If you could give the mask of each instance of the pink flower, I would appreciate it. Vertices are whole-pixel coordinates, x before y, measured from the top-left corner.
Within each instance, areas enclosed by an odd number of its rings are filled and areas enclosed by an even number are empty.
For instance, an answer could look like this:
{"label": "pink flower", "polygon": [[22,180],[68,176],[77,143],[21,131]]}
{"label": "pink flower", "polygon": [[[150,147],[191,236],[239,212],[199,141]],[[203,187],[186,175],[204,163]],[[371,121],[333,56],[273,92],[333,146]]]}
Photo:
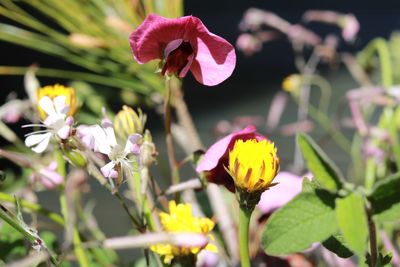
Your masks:
{"label": "pink flower", "polygon": [[48,189],[52,189],[63,183],[64,180],[62,176],[56,171],[57,169],[57,163],[53,160],[49,165],[38,170],[38,172],[32,175],[31,178],[32,181],[39,181],[42,185]]}
{"label": "pink flower", "polygon": [[229,135],[218,141],[209,148],[202,159],[197,166],[196,171],[199,172],[205,172],[208,181],[213,183],[225,185],[229,190],[233,192],[235,191],[233,179],[230,176],[226,171],[224,167],[228,165],[229,150],[233,148],[235,141],[239,139],[245,140],[252,139],[262,140],[266,139],[266,137],[256,132],[256,129],[252,124],[241,130],[233,133]]}
{"label": "pink flower", "polygon": [[343,39],[348,42],[354,40],[354,39],[359,31],[360,29],[360,25],[356,17],[352,14],[348,14],[343,17],[342,34]]}
{"label": "pink flower", "polygon": [[151,13],[144,21],[130,36],[130,43],[135,60],[140,64],[146,63],[151,60],[156,59],[162,59],[164,63],[160,74],[175,74],[182,79],[187,73],[190,70],[197,81],[205,85],[212,86],[221,83],[231,75],[235,67],[236,61],[236,56],[235,51],[232,45],[224,39],[214,34],[209,32],[200,19],[192,16],[188,16],[172,19],[165,18]]}
{"label": "pink flower", "polygon": [[298,176],[289,172],[282,171],[275,177],[274,182],[279,183],[279,186],[273,187],[263,193],[261,196],[260,202],[258,203],[258,207],[264,215],[265,214],[272,212],[278,208],[282,207],[284,205],[301,192],[302,188],[302,179]]}

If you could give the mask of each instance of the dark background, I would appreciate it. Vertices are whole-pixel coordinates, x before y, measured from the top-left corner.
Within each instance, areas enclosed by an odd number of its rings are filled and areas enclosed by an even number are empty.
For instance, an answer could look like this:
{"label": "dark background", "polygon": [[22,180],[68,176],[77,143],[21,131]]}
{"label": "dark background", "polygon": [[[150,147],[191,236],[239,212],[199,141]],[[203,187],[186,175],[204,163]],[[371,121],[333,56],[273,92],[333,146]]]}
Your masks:
{"label": "dark background", "polygon": [[[287,0],[271,1],[254,1],[211,0],[193,1],[185,1],[185,14],[200,17],[210,31],[225,38],[234,44],[239,34],[238,25],[244,11],[251,6],[272,11],[291,22],[299,22],[304,11],[311,9],[333,10],[348,13],[354,13],[359,20],[361,27],[358,37],[354,44],[349,47],[341,47],[341,49],[359,50],[371,39],[378,36],[387,37],[394,30],[400,28],[400,1],[396,0],[374,1],[325,1],[321,0],[303,1],[291,1]],[[195,82],[191,75],[185,79],[184,85],[186,92],[190,89],[190,94],[186,93],[186,98],[194,112],[204,109],[202,102],[206,99],[208,104],[217,104],[229,97],[241,96],[245,87],[247,92],[252,88],[251,84],[260,82],[275,83],[280,81],[287,75],[295,71],[291,47],[287,41],[283,40],[265,44],[263,51],[251,57],[246,57],[237,51],[238,60],[236,68],[231,78],[220,85],[215,87],[205,87]],[[6,43],[0,41],[0,65],[21,66],[26,66],[37,62],[40,66],[47,67],[57,66],[59,68],[67,67],[73,69],[75,67],[56,58],[50,57],[37,52]],[[9,92],[14,91],[24,94],[22,77],[16,76],[0,76],[0,84],[1,92],[0,99],[1,103]],[[323,35],[328,32],[337,31],[341,30],[333,26],[310,24],[311,29]],[[55,82],[54,80],[41,78],[44,84]],[[0,17],[0,22],[9,22],[5,19]]]}

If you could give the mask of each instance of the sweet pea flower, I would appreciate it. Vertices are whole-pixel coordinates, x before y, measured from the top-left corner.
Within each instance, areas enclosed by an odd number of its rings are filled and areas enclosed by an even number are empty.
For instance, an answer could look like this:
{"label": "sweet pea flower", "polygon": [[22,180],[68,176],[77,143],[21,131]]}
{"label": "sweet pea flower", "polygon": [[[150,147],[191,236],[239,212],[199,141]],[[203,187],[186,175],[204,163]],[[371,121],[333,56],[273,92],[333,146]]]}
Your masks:
{"label": "sweet pea flower", "polygon": [[129,37],[134,59],[140,64],[156,59],[161,59],[163,64],[161,74],[176,75],[182,79],[187,73],[190,70],[198,82],[208,86],[216,85],[222,82],[230,76],[235,68],[236,60],[236,56],[235,51],[232,45],[224,39],[214,34],[209,32],[199,18],[192,16],[187,16],[178,18],[170,19],[159,16],[155,14],[150,14],[143,22]]}
{"label": "sweet pea flower", "polygon": [[209,148],[197,166],[196,171],[200,173],[204,172],[206,177],[208,181],[213,183],[225,185],[230,191],[235,192],[234,184],[233,180],[224,167],[229,166],[229,151],[232,150],[236,140],[240,139],[244,141],[251,139],[255,139],[259,141],[267,139],[266,137],[256,132],[256,128],[252,125],[250,125],[243,129],[244,130],[237,131],[225,137],[218,141]]}
{"label": "sweet pea flower", "polygon": [[57,137],[64,140],[68,138],[71,133],[72,127],[74,121],[72,117],[68,116],[67,115],[69,111],[69,106],[66,105],[66,97],[62,95],[56,97],[52,100],[47,96],[40,98],[39,102],[39,106],[47,116],[43,122],[43,124],[35,124],[25,125],[22,127],[43,127],[47,129],[42,130],[28,134],[25,140],[25,145],[32,148],[33,151],[37,153],[42,153],[47,147],[52,137]]}
{"label": "sweet pea flower", "polygon": [[[137,143],[142,136],[138,134],[133,134],[129,136],[126,142],[125,147],[121,147],[117,142],[115,135],[114,129],[111,123],[103,119],[102,126],[96,125],[91,130],[94,140],[95,151],[107,155],[110,160],[110,162],[105,165],[101,168],[101,171],[104,176],[108,178],[117,178],[123,174],[127,175],[132,172],[132,165],[130,160],[128,159],[129,155],[139,155],[140,149]],[[122,173],[117,172],[121,168]]]}

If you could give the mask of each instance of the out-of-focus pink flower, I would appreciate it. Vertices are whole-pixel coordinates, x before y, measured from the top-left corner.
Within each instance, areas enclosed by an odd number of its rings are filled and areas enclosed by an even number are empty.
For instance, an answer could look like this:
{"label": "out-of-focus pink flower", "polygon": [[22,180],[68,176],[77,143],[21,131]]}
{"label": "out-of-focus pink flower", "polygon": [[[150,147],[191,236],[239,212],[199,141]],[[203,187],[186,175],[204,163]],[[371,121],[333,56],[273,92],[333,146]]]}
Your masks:
{"label": "out-of-focus pink flower", "polygon": [[302,181],[301,177],[296,175],[289,172],[282,171],[275,177],[274,182],[279,183],[279,186],[273,187],[263,193],[257,207],[260,209],[263,214],[270,213],[284,205],[301,192],[302,188]]}
{"label": "out-of-focus pink flower", "polygon": [[20,120],[23,116],[25,111],[28,109],[29,105],[26,101],[17,99],[14,99],[10,100],[2,106],[0,108],[0,119],[7,123],[15,123]]}
{"label": "out-of-focus pink flower", "polygon": [[81,124],[83,125],[79,125],[76,129],[76,134],[77,136],[84,145],[91,150],[95,150],[95,140],[93,134],[94,125],[87,125]]}
{"label": "out-of-focus pink flower", "polygon": [[235,191],[233,179],[231,177],[225,170],[224,166],[228,166],[229,150],[233,148],[235,141],[239,139],[246,140],[251,139],[262,140],[266,139],[266,137],[256,132],[256,129],[252,124],[241,130],[233,133],[227,136],[213,144],[207,151],[202,159],[197,166],[196,171],[199,172],[205,172],[208,181],[213,183],[225,185],[229,190],[233,192]]}
{"label": "out-of-focus pink flower", "polygon": [[236,42],[236,47],[240,50],[247,56],[249,56],[257,52],[261,51],[262,47],[262,41],[257,38],[253,35],[246,33],[242,33],[238,38]]}
{"label": "out-of-focus pink flower", "polygon": [[346,14],[342,19],[342,35],[343,39],[349,42],[350,41],[354,40],[354,39],[359,31],[360,27],[360,25],[358,21],[354,15],[352,14]]}
{"label": "out-of-focus pink flower", "polygon": [[57,169],[57,162],[53,161],[47,166],[42,168],[36,173],[31,176],[31,180],[40,182],[42,185],[48,189],[52,189],[63,183],[63,177],[56,171]]}
{"label": "out-of-focus pink flower", "polygon": [[211,86],[219,84],[230,76],[235,68],[236,60],[236,56],[235,51],[232,45],[224,39],[210,32],[197,17],[188,16],[172,19],[165,18],[151,13],[144,21],[130,36],[130,43],[135,60],[139,63],[142,64],[154,59],[162,59],[164,63],[160,74],[175,74],[182,79],[187,73],[190,70],[197,81],[205,85]]}
{"label": "out-of-focus pink flower", "polygon": [[196,266],[199,267],[214,267],[218,265],[219,259],[218,255],[217,253],[206,250],[203,250],[198,254],[197,259]]}
{"label": "out-of-focus pink flower", "polygon": [[344,40],[348,42],[353,40],[356,36],[359,31],[360,27],[359,22],[353,14],[344,14],[332,11],[311,10],[304,13],[303,19],[307,22],[316,21],[330,24],[334,24],[341,28],[342,28],[342,36]]}

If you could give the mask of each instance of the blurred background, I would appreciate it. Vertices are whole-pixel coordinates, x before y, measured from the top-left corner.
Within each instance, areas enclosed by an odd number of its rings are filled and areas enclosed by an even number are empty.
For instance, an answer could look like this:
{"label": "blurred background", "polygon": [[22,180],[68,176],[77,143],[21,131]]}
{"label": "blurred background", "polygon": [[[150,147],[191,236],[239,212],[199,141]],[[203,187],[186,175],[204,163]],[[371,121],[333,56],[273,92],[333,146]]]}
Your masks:
{"label": "blurred background", "polygon": [[[206,87],[196,82],[190,73],[183,81],[183,88],[188,106],[205,145],[210,145],[216,138],[215,127],[222,120],[232,121],[239,116],[259,117],[259,132],[266,133],[265,121],[271,101],[275,93],[281,90],[282,79],[296,71],[292,45],[284,38],[265,43],[262,50],[251,56],[246,56],[237,50],[237,65],[232,77],[216,87]],[[323,1],[319,0],[307,1],[291,1],[287,0],[271,1],[254,1],[204,0],[202,1],[184,1],[184,14],[199,17],[211,32],[223,37],[234,45],[240,33],[238,26],[243,14],[248,8],[253,7],[271,11],[292,23],[299,23],[305,11],[312,9],[335,11],[354,14],[361,25],[359,33],[354,41],[350,43],[339,42],[338,51],[345,50],[351,52],[359,51],[372,39],[376,37],[388,38],[393,31],[400,28],[400,1]],[[5,41],[0,36],[0,66],[17,66],[26,67],[35,64],[43,68],[51,68],[75,71],[82,71],[82,67],[49,55]],[[114,208],[115,203],[110,200],[110,196],[96,183],[92,183],[96,200],[95,212],[101,226],[108,236],[124,235],[130,223],[123,220],[106,220],[114,216],[121,216],[120,209]],[[318,70],[333,84],[333,102],[339,103],[344,92],[356,86],[355,82],[340,64],[334,70],[323,67]],[[147,127],[152,131],[160,154],[160,165],[165,164],[163,128],[162,119],[151,105],[143,105],[143,109],[149,115]],[[26,97],[22,75],[0,75],[0,104],[4,103],[8,95],[14,91],[18,98]],[[283,166],[293,160],[294,150],[294,136],[283,136],[271,131],[267,136],[276,141]],[[123,97],[113,97],[116,92],[121,93],[121,89],[104,85],[90,84],[94,92],[104,96],[107,104],[112,111],[117,112],[123,103]],[[330,25],[310,23],[308,27],[321,36],[334,32],[340,35],[340,28]],[[62,31],[53,21],[30,6],[22,4],[24,10],[45,24]],[[287,105],[281,120],[282,124],[295,121],[297,108],[293,103]],[[70,80],[38,76],[42,85],[58,83],[65,84]],[[334,147],[330,156],[345,166],[347,160]],[[19,25],[15,20],[0,15],[0,23],[20,26],[23,30],[28,27]],[[39,197],[51,200],[54,192],[43,192]],[[130,53],[126,53],[126,61],[135,64]],[[46,206],[51,209],[58,208],[50,200]],[[19,133],[20,124],[10,126]],[[88,96],[86,101],[97,101],[95,97]],[[148,73],[152,73],[152,67],[155,71],[155,64],[148,68]],[[5,168],[9,163],[0,161]],[[8,143],[1,139],[3,145]],[[135,100],[130,103],[136,104]]]}

